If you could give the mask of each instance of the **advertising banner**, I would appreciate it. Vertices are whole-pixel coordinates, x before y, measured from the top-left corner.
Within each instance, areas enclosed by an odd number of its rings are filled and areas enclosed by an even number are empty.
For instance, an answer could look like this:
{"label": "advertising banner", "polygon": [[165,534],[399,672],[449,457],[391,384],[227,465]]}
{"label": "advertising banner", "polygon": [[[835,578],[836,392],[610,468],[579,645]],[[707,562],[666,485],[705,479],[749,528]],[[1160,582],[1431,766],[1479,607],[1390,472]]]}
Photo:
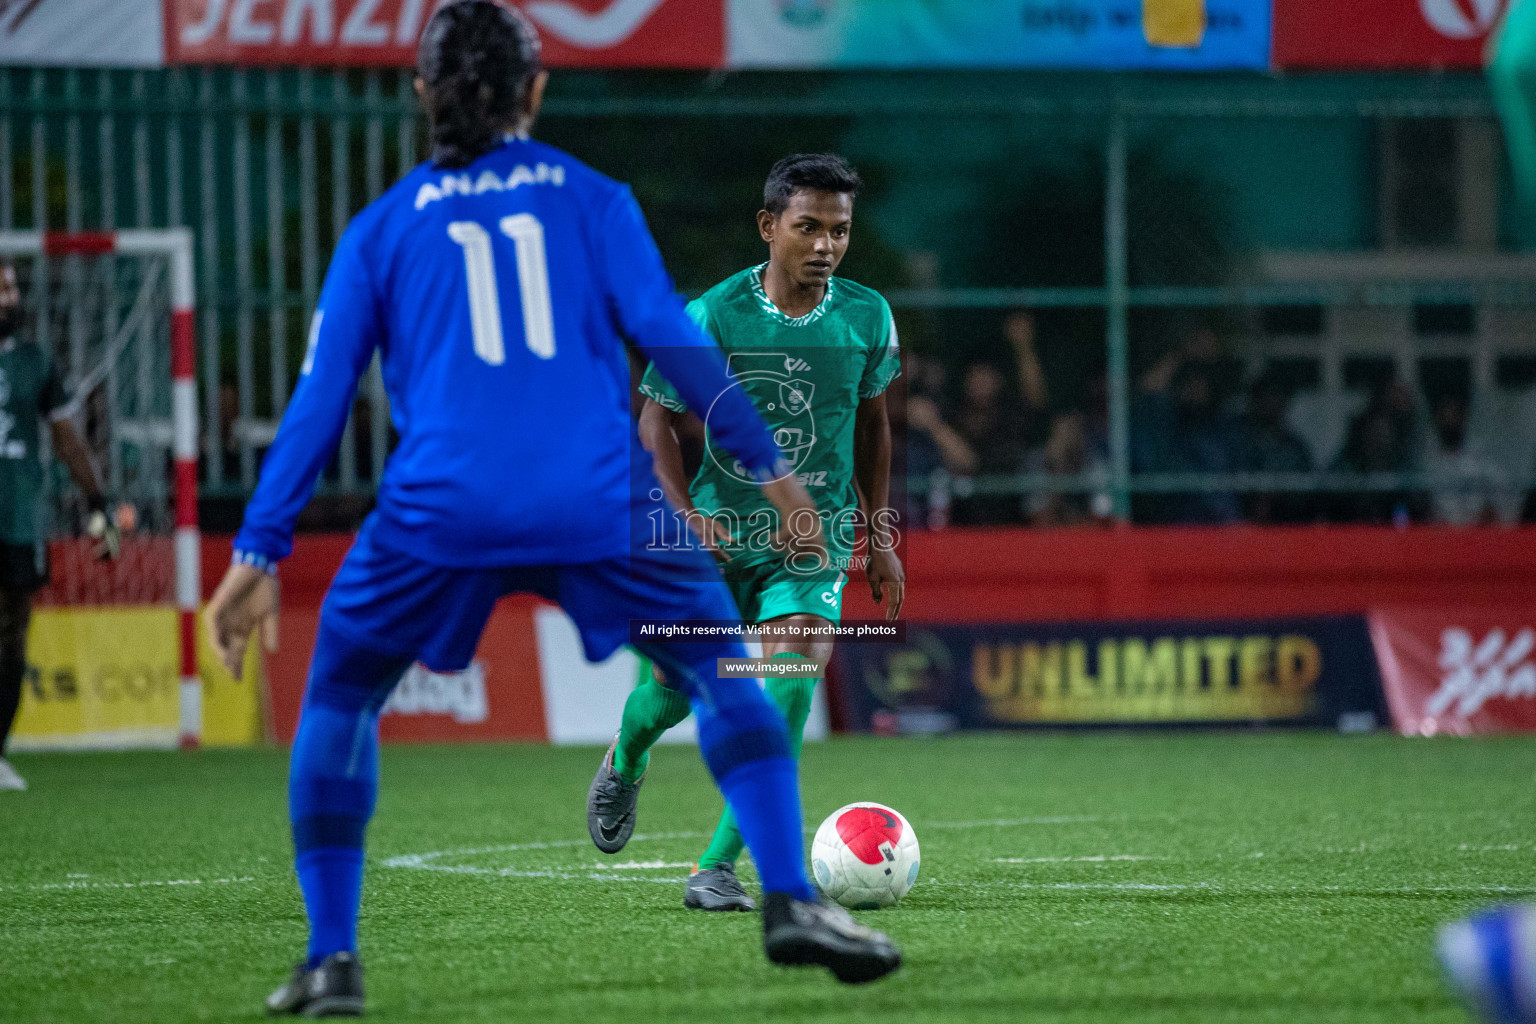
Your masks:
{"label": "advertising banner", "polygon": [[160,0],[0,0],[0,65],[153,67],[165,63],[164,33]]}
{"label": "advertising banner", "polygon": [[1347,70],[1481,68],[1489,34],[1497,27],[1510,0],[1359,0],[1325,3],[1314,0],[1274,0],[1274,64],[1281,69]]}
{"label": "advertising banner", "polygon": [[1371,636],[1380,666],[1383,686],[1396,729],[1405,735],[1470,734],[1536,731],[1536,609],[1528,606],[1499,609],[1409,609],[1372,611],[1369,616]]}
{"label": "advertising banner", "polygon": [[[416,45],[426,21],[444,0],[164,0],[171,63],[236,63],[246,65],[296,65],[412,67],[416,61]],[[715,68],[724,63],[724,0],[514,0],[540,28],[546,63],[556,67],[618,67]]]}
{"label": "advertising banner", "polygon": [[1380,693],[1364,620],[1358,616],[1290,619],[953,626],[910,625],[905,645],[843,645],[838,673],[850,728],[884,730],[892,721],[943,721],[965,728],[1036,726],[1273,722],[1336,725],[1344,714],[1376,711]]}
{"label": "advertising banner", "polygon": [[[12,745],[22,750],[148,747],[175,748],[178,742],[179,682],[178,612],[171,606],[38,608],[33,614],[28,641],[28,666]],[[200,636],[199,664],[204,688],[204,746],[245,746],[260,742],[260,657],[254,645],[248,653],[243,683],[225,673]]]}
{"label": "advertising banner", "polygon": [[[540,602],[532,598],[516,597],[501,601],[491,615],[472,663],[462,672],[436,673],[418,664],[410,668],[381,711],[381,735],[385,742],[427,742],[544,740],[546,731],[538,648],[531,619]],[[285,606],[282,612],[279,650],[269,657],[268,682],[273,736],[279,743],[290,743],[296,730],[319,618],[319,608]]]}
{"label": "advertising banner", "polygon": [[[555,67],[749,68],[964,67],[1212,70],[1268,68],[1270,60],[1270,0],[503,0],[520,6],[540,28],[547,63]],[[444,0],[0,0],[0,60],[17,65],[159,66],[165,64],[410,67],[418,37],[427,20]],[[1326,32],[1334,20],[1356,18],[1349,4],[1341,12],[1310,13],[1306,0],[1276,0],[1289,13],[1285,22],[1305,61],[1312,48],[1368,46],[1360,32],[1340,40],[1315,38],[1314,21]],[[1421,0],[1434,31],[1484,33],[1489,6],[1505,0]],[[1361,7],[1394,9],[1396,0],[1362,0]],[[1358,14],[1362,26],[1377,15]]]}
{"label": "advertising banner", "polygon": [[1204,70],[1268,68],[1270,57],[1270,0],[1110,0],[970,0],[942,3],[927,0],[729,0],[728,66],[735,68],[902,67],[1000,67],[1015,68]]}
{"label": "advertising banner", "polygon": [[[560,745],[607,745],[618,728],[626,699],[637,680],[639,660],[628,646],[601,663],[587,662],[576,627],[563,611],[532,596],[520,595],[502,600],[493,612],[471,665],[460,673],[437,673],[413,664],[381,710],[381,738],[386,742],[429,742],[542,741]],[[291,743],[297,724],[318,618],[318,608],[287,605],[282,612],[281,648],[268,662],[273,737],[280,743]],[[826,699],[819,691],[806,730],[806,739],[824,739],[829,729]],[[691,717],[665,734],[663,742],[687,743],[696,740]]]}

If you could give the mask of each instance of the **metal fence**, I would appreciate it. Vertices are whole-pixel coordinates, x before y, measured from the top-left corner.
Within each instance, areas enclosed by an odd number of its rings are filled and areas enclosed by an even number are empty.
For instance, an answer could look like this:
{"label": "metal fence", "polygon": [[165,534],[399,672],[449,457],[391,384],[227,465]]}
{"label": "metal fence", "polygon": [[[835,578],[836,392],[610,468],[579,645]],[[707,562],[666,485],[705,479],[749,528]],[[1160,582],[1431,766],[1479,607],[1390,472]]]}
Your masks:
{"label": "metal fence", "polygon": [[[419,159],[423,136],[408,73],[180,69],[165,71],[0,68],[0,228],[100,229],[187,225],[198,238],[200,367],[206,493],[233,497],[248,493],[294,381],[329,252],[352,215]],[[1102,311],[1108,377],[1108,469],[1101,476],[1009,473],[966,482],[973,492],[1104,491],[1118,516],[1127,516],[1133,495],[1183,489],[1386,490],[1425,483],[1399,475],[1294,475],[1131,475],[1132,323],[1137,310],[1315,306],[1340,311],[1461,304],[1483,310],[1536,308],[1536,285],[1506,275],[1461,275],[1432,280],[1294,280],[1200,287],[1134,284],[1129,271],[1127,132],[1169,121],[1224,120],[1487,118],[1492,115],[1480,82],[1465,78],[1371,79],[1341,89],[1336,83],[1254,77],[1161,79],[1108,76],[1037,76],[1000,82],[982,75],[944,92],[905,87],[902,77],[840,78],[821,88],[781,76],[743,76],[727,80],[661,77],[639,84],[619,76],[588,76],[556,90],[545,117],[566,124],[619,118],[712,119],[726,128],[756,119],[893,117],[918,119],[981,118],[1001,133],[1032,119],[1057,118],[1090,125],[1102,140],[1104,264],[1098,286],[1036,288],[909,287],[887,293],[902,317],[933,310],[1070,308]],[[339,452],[321,487],[341,494],[371,492],[392,441],[378,363],[366,377]],[[1534,351],[1531,332],[1520,326],[1470,357],[1481,367],[1505,352]],[[1410,378],[1420,356],[1410,341],[1390,351]],[[933,482],[919,479],[911,485],[920,494]]]}

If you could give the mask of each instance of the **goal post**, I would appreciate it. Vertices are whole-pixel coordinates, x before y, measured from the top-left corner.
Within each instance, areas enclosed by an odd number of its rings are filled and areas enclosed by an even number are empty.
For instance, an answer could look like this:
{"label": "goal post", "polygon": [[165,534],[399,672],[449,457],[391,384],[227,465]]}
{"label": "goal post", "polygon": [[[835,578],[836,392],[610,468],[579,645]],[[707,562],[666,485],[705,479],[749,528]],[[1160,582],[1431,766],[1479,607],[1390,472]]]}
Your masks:
{"label": "goal post", "polygon": [[[95,426],[93,453],[105,449],[106,491],[145,528],[124,544],[142,568],[113,570],[108,580],[95,575],[86,558],[66,558],[71,574],[62,603],[175,604],[177,670],[175,744],[185,749],[199,747],[203,732],[203,695],[197,660],[197,618],[201,588],[200,537],[197,508],[199,428],[195,374],[195,284],[193,235],[188,228],[99,232],[0,231],[0,257],[17,263],[29,328],[56,366],[64,366],[70,416]],[[91,732],[82,745],[164,745],[165,730],[123,727],[115,743],[111,722]],[[68,554],[81,546],[55,543]],[[159,566],[169,558],[168,574]]]}

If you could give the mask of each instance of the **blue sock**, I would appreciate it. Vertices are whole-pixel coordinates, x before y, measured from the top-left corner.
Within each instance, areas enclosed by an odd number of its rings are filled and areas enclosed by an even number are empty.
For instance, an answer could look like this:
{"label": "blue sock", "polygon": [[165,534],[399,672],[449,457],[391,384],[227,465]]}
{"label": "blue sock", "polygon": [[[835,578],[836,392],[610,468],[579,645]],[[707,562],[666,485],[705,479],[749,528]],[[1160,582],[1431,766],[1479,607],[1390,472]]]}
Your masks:
{"label": "blue sock", "polygon": [[381,705],[410,662],[362,649],[321,623],[291,758],[289,796],[296,869],[310,924],[309,963],[312,967],[334,952],[357,950],[357,926],[362,888],[364,835],[375,804],[378,785],[378,715]]}
{"label": "blue sock", "polygon": [[797,764],[792,756],[785,719],[756,679],[716,679],[716,657],[746,657],[745,649],[721,650],[717,645],[676,645],[651,647],[643,652],[658,662],[669,677],[689,694],[696,717],[701,754],[735,815],[741,834],[751,852],[765,892],[787,893],[800,900],[812,900],[815,895],[805,872]]}

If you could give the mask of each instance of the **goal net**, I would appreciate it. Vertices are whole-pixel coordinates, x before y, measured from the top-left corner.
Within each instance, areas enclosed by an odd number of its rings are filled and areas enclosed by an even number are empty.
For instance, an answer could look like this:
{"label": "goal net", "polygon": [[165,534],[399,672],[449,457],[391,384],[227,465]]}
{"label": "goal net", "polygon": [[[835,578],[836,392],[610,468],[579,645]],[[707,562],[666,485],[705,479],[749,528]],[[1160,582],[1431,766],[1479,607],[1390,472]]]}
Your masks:
{"label": "goal net", "polygon": [[84,527],[89,511],[65,466],[50,450],[50,430],[40,431],[41,479],[35,506],[36,534],[46,551],[49,580],[37,594],[28,650],[28,677],[14,743],[20,747],[195,746],[202,733],[202,694],[196,666],[195,618],[200,586],[196,499],[197,415],[193,376],[192,242],[189,231],[173,230],[83,234],[0,232],[0,256],[15,266],[25,314],[16,342],[40,346],[69,401],[53,415],[72,423],[91,456],[123,541],[115,561],[99,561]]}

